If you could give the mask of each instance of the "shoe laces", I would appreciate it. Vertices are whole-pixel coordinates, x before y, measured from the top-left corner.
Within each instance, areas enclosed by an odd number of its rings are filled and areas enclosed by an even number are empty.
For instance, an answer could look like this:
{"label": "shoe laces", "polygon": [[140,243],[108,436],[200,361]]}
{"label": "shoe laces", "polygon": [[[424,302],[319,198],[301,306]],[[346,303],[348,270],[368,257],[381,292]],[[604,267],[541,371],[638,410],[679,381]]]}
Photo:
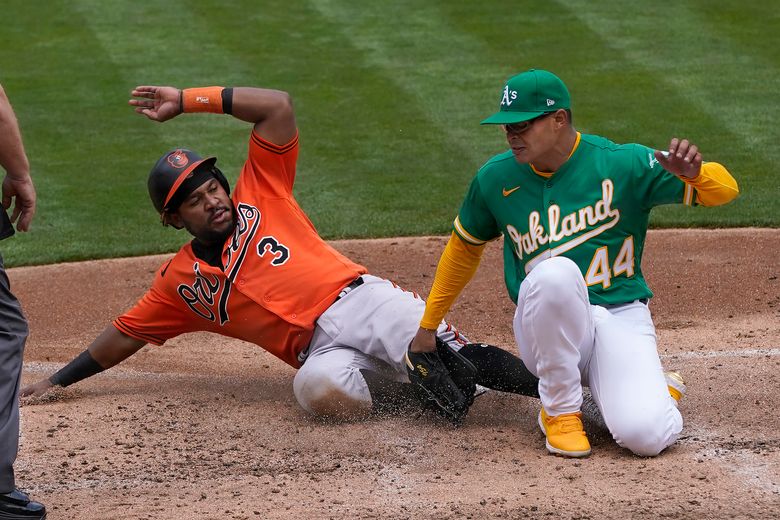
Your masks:
{"label": "shoe laces", "polygon": [[558,426],[560,433],[567,433],[579,431],[583,431],[583,428],[581,420],[578,414],[564,414],[553,419]]}

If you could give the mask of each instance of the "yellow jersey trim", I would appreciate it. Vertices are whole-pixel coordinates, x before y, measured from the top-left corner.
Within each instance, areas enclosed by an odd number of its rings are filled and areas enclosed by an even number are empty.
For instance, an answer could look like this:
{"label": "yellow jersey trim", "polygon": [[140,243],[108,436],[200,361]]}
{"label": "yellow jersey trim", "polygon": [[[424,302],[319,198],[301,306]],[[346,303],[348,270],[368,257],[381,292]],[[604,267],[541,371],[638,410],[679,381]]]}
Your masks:
{"label": "yellow jersey trim", "polygon": [[457,216],[453,224],[456,233],[466,242],[472,245],[482,245],[488,242],[480,239],[467,232],[460,222]]}

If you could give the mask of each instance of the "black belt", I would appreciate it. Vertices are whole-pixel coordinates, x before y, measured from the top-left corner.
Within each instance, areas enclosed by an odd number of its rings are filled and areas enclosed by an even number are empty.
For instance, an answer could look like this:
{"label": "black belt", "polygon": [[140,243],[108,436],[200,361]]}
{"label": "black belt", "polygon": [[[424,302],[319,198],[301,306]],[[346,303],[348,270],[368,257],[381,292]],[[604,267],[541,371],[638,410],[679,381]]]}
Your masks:
{"label": "black belt", "polygon": [[337,301],[348,294],[350,292],[360,286],[364,283],[362,276],[359,276],[349,284],[345,287],[342,290],[338,295],[335,301]]}

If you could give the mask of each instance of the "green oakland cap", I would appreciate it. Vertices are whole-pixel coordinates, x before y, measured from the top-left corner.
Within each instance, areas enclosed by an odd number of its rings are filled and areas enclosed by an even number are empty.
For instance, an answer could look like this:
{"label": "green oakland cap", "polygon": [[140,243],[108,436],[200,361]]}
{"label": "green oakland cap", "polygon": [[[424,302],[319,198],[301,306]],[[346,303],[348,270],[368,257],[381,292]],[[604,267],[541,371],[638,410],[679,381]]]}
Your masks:
{"label": "green oakland cap", "polygon": [[481,124],[509,124],[522,122],[559,109],[570,109],[570,96],[567,88],[560,78],[549,71],[531,69],[509,79],[503,89],[499,111],[482,121]]}

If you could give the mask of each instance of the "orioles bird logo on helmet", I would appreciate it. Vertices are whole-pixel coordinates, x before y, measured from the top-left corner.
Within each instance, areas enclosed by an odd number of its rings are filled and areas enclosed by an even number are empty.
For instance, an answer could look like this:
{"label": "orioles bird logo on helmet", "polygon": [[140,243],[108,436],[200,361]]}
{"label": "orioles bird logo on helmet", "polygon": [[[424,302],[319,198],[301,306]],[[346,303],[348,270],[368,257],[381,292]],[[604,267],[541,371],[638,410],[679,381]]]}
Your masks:
{"label": "orioles bird logo on helmet", "polygon": [[175,168],[183,168],[190,162],[187,156],[182,149],[178,149],[173,152],[167,157],[167,162]]}

